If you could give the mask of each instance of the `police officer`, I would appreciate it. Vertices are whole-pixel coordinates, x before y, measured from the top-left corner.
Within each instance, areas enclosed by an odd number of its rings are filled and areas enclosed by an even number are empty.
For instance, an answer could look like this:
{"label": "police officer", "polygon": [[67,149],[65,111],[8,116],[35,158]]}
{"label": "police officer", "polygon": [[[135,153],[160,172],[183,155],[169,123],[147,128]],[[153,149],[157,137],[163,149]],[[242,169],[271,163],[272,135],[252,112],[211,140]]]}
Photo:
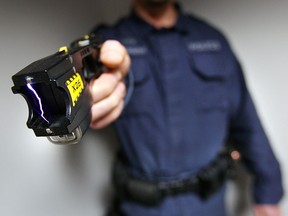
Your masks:
{"label": "police officer", "polygon": [[[216,29],[200,19],[184,14],[179,5],[169,0],[133,0],[133,10],[130,15],[122,19],[113,26],[98,26],[92,31],[108,39],[119,40],[121,44],[115,41],[108,41],[109,46],[103,46],[101,60],[107,63],[112,73],[105,73],[91,85],[91,91],[94,97],[91,128],[102,128],[116,120],[114,124],[121,143],[121,157],[124,162],[124,180],[116,176],[116,185],[121,183],[124,188],[129,181],[133,183],[125,189],[118,209],[126,216],[182,215],[226,216],[224,202],[225,184],[218,184],[212,194],[204,198],[197,188],[202,188],[204,192],[211,189],[215,178],[219,180],[223,173],[214,169],[224,145],[229,140],[234,144],[241,154],[244,163],[254,176],[253,188],[254,208],[255,215],[266,216],[280,216],[278,204],[283,194],[280,169],[257,115],[251,98],[247,89],[241,68],[224,36]],[[128,81],[127,93],[133,91],[131,98],[124,109],[125,86],[123,78],[127,73],[131,56],[131,74],[133,74],[133,85]],[[203,170],[216,173],[212,179],[208,179],[209,184],[203,187]],[[154,203],[155,192],[162,193],[161,198]]]}

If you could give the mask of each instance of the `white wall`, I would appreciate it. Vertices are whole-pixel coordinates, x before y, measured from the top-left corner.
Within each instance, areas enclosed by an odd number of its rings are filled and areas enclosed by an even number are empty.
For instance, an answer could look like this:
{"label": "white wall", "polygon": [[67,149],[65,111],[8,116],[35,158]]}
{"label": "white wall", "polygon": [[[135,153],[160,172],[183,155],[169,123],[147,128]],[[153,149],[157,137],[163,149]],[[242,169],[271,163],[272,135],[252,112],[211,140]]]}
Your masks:
{"label": "white wall", "polygon": [[[0,86],[1,102],[1,125],[0,135],[2,139],[0,145],[0,215],[19,216],[61,216],[65,215],[76,216],[80,215],[90,216],[101,215],[111,193],[109,177],[113,152],[117,145],[116,139],[112,136],[106,136],[114,133],[110,128],[98,132],[90,131],[80,145],[70,146],[59,146],[53,145],[43,138],[36,138],[31,130],[27,129],[25,125],[28,114],[26,103],[20,95],[13,95],[10,89],[12,85],[11,76],[33,61],[57,51],[58,47],[68,44],[72,40],[84,34],[95,24],[104,20],[111,22],[129,10],[129,0],[115,1],[109,0],[53,1],[49,0],[33,1],[10,0],[1,4],[0,11],[0,60],[2,81]],[[191,1],[183,0],[185,10],[193,11],[210,21],[223,30],[229,38],[245,69],[247,81],[268,134],[273,144],[274,149],[282,164],[286,187],[287,183],[286,174],[288,170],[285,143],[287,139],[287,120],[288,101],[284,94],[287,88],[284,84],[287,78],[288,61],[286,59],[288,47],[287,39],[288,33],[287,25],[288,13],[285,13],[288,7],[288,0],[245,0],[239,1],[217,0],[197,0]],[[284,215],[288,215],[288,202],[286,197],[283,201]],[[232,193],[238,190],[233,184]]]}

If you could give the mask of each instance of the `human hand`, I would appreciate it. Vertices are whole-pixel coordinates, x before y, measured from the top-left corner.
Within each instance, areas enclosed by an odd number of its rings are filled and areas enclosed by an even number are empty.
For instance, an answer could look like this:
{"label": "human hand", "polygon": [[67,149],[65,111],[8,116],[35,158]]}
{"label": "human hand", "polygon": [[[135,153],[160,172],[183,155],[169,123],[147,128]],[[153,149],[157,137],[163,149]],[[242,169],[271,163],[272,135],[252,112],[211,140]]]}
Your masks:
{"label": "human hand", "polygon": [[124,99],[126,92],[125,83],[124,85],[123,79],[127,74],[129,70],[131,61],[126,49],[118,41],[112,40],[108,40],[103,43],[100,52],[100,60],[104,66],[110,69],[104,73],[102,73],[100,77],[94,80],[90,81],[90,91],[92,96],[93,104],[91,110],[92,115],[90,127],[95,129],[99,129],[103,128],[107,126],[114,121],[119,117],[124,107]]}
{"label": "human hand", "polygon": [[279,206],[277,205],[262,204],[258,204],[254,206],[254,215],[257,216],[281,216],[281,211]]}

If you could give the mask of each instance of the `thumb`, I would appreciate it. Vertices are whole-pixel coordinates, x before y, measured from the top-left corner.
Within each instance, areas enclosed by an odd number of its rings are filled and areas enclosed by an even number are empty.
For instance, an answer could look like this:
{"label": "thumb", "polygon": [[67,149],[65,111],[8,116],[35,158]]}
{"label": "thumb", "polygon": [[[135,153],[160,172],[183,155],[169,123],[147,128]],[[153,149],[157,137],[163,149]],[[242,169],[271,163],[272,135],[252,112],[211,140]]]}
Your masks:
{"label": "thumb", "polygon": [[124,60],[126,54],[126,50],[123,45],[119,42],[115,40],[108,40],[104,42],[101,48],[100,55],[100,60],[103,64],[109,68],[113,69],[117,68],[121,66]]}

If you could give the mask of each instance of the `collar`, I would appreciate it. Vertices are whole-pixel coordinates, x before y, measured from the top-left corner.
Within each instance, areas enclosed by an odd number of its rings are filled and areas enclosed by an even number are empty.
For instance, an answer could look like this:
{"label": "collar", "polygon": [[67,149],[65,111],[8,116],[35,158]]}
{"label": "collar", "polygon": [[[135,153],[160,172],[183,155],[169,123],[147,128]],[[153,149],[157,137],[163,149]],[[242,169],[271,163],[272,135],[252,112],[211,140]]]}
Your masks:
{"label": "collar", "polygon": [[[138,34],[142,35],[146,35],[154,31],[155,32],[163,30],[164,29],[157,29],[153,26],[140,17],[133,9],[130,14],[130,18],[132,19],[135,26],[136,26],[137,32]],[[173,26],[167,29],[171,30],[169,29],[180,32],[178,33],[184,34],[188,33],[188,26],[187,17],[183,12],[181,7],[179,3],[175,3],[175,6],[177,10],[178,14],[177,20],[174,26]]]}

